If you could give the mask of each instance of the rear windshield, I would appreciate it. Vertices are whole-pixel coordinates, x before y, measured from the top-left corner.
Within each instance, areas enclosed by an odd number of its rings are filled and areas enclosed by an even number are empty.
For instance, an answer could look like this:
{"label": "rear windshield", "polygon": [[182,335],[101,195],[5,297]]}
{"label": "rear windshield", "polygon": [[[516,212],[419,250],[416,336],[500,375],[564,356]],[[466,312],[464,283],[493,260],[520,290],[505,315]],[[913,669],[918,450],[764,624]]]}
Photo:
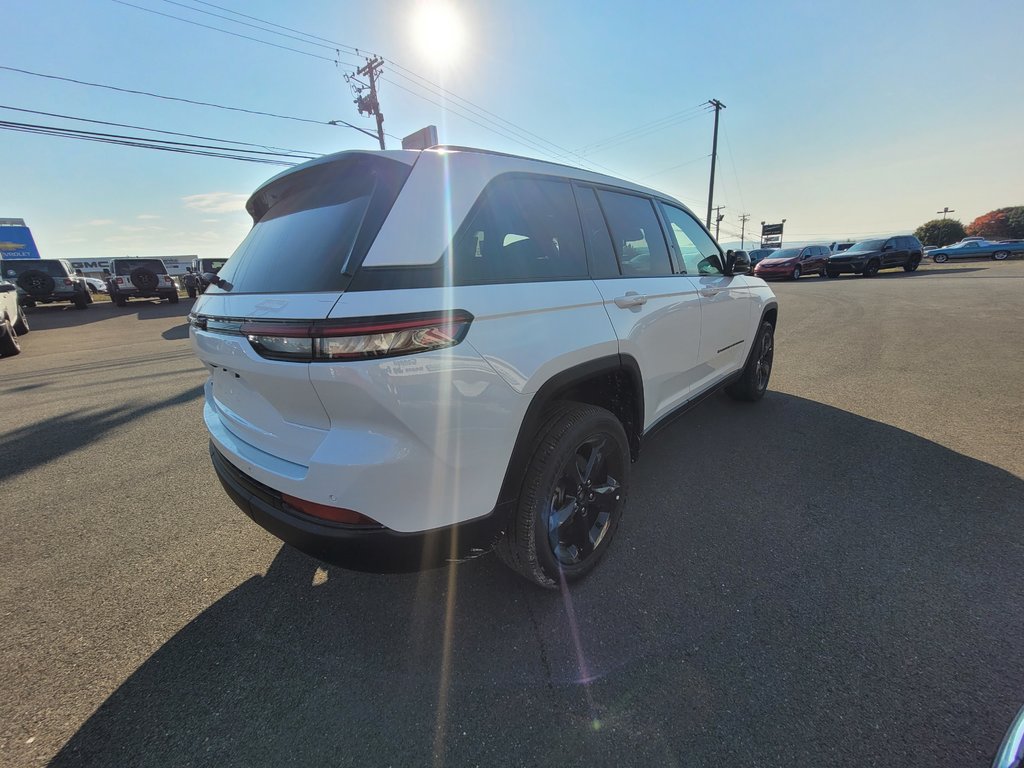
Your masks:
{"label": "rear windshield", "polygon": [[4,278],[15,278],[29,270],[33,270],[40,271],[51,277],[66,277],[66,272],[63,266],[59,261],[51,260],[26,259],[22,260],[4,260],[2,269]]}
{"label": "rear windshield", "polygon": [[200,262],[200,269],[204,272],[217,272],[222,269],[227,259],[202,259]]}
{"label": "rear windshield", "polygon": [[114,262],[114,274],[118,276],[130,276],[131,272],[138,268],[145,268],[157,274],[166,274],[166,268],[163,262],[158,259],[133,259]]}
{"label": "rear windshield", "polygon": [[357,155],[286,176],[260,190],[248,206],[256,221],[252,229],[221,269],[220,277],[231,285],[231,293],[315,292],[344,290],[392,206],[411,168],[405,164],[379,156]]}

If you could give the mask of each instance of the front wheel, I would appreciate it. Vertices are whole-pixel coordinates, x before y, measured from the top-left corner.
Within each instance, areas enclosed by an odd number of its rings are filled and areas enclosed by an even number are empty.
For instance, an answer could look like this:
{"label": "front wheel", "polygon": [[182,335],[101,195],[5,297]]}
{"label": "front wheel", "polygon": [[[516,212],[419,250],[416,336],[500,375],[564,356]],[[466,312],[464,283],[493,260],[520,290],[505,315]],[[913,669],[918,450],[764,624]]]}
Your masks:
{"label": "front wheel", "polygon": [[820,271],[818,275],[822,278],[826,278],[829,277],[828,271],[827,267],[823,266]]}
{"label": "front wheel", "polygon": [[29,323],[22,307],[20,305],[17,309],[17,318],[13,326],[16,332],[20,336],[29,333],[30,329]]}
{"label": "front wheel", "polygon": [[630,469],[630,456],[626,434],[621,423],[611,412],[599,407],[564,401],[548,411],[536,442],[510,526],[497,548],[498,556],[514,570],[538,585],[550,588],[579,579],[592,570],[607,550],[616,531],[625,505]]}
{"label": "front wheel", "polygon": [[21,348],[17,332],[14,328],[9,319],[5,317],[2,324],[0,324],[0,356],[13,356],[20,353]]}
{"label": "front wheel", "polygon": [[833,270],[827,270],[827,276],[830,278],[835,278],[839,277],[840,272]]}
{"label": "front wheel", "polygon": [[753,402],[761,399],[765,394],[771,374],[774,356],[774,327],[770,322],[764,321],[759,330],[745,366],[738,380],[726,388],[726,392],[733,398],[738,400]]}
{"label": "front wheel", "polygon": [[1007,259],[1009,255],[1009,251],[1001,250],[1003,251],[997,251],[992,254],[992,259],[999,261]]}
{"label": "front wheel", "polygon": [[876,276],[879,270],[879,264],[876,260],[871,260],[864,268],[862,274],[865,277],[871,277]]}
{"label": "front wheel", "polygon": [[944,254],[937,254],[932,257],[934,263],[946,263],[948,260],[948,256]]}

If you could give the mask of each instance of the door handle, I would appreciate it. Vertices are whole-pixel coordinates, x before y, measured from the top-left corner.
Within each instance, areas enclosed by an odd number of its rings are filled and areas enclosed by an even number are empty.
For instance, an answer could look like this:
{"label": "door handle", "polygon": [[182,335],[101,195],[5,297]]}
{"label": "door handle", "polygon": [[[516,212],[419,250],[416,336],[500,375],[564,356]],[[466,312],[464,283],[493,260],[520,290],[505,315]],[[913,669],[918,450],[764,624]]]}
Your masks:
{"label": "door handle", "polygon": [[710,287],[706,287],[701,289],[700,289],[699,293],[702,297],[709,298],[716,296],[720,291],[718,288]]}
{"label": "door handle", "polygon": [[625,295],[614,298],[614,303],[621,308],[630,308],[644,305],[647,301],[647,297],[634,291],[627,291]]}

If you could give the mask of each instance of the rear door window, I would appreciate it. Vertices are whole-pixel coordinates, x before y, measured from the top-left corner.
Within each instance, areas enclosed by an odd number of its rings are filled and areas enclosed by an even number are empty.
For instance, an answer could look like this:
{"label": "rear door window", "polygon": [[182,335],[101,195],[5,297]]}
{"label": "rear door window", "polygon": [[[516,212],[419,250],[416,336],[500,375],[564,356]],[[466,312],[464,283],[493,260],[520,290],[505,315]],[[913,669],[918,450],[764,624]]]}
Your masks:
{"label": "rear door window", "polygon": [[597,198],[596,190],[588,187],[576,187],[576,195],[590,262],[590,274],[595,279],[617,277],[621,275],[608,227]]}
{"label": "rear door window", "polygon": [[452,257],[453,279],[458,284],[576,279],[588,276],[580,221],[571,185],[567,181],[520,177],[507,177],[495,180],[484,193],[455,239]]}
{"label": "rear door window", "polygon": [[602,190],[598,194],[613,240],[613,244],[623,276],[661,276],[673,274],[666,241],[651,200],[643,197]]}

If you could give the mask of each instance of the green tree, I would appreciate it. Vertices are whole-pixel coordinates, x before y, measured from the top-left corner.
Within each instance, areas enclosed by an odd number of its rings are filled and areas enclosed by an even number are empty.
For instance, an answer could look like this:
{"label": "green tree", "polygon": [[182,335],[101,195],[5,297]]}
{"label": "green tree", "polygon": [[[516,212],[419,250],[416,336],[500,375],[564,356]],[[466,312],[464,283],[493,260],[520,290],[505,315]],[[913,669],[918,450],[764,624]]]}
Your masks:
{"label": "green tree", "polygon": [[964,226],[958,219],[933,219],[919,226],[915,231],[915,236],[925,245],[945,246],[962,240],[966,233]]}

